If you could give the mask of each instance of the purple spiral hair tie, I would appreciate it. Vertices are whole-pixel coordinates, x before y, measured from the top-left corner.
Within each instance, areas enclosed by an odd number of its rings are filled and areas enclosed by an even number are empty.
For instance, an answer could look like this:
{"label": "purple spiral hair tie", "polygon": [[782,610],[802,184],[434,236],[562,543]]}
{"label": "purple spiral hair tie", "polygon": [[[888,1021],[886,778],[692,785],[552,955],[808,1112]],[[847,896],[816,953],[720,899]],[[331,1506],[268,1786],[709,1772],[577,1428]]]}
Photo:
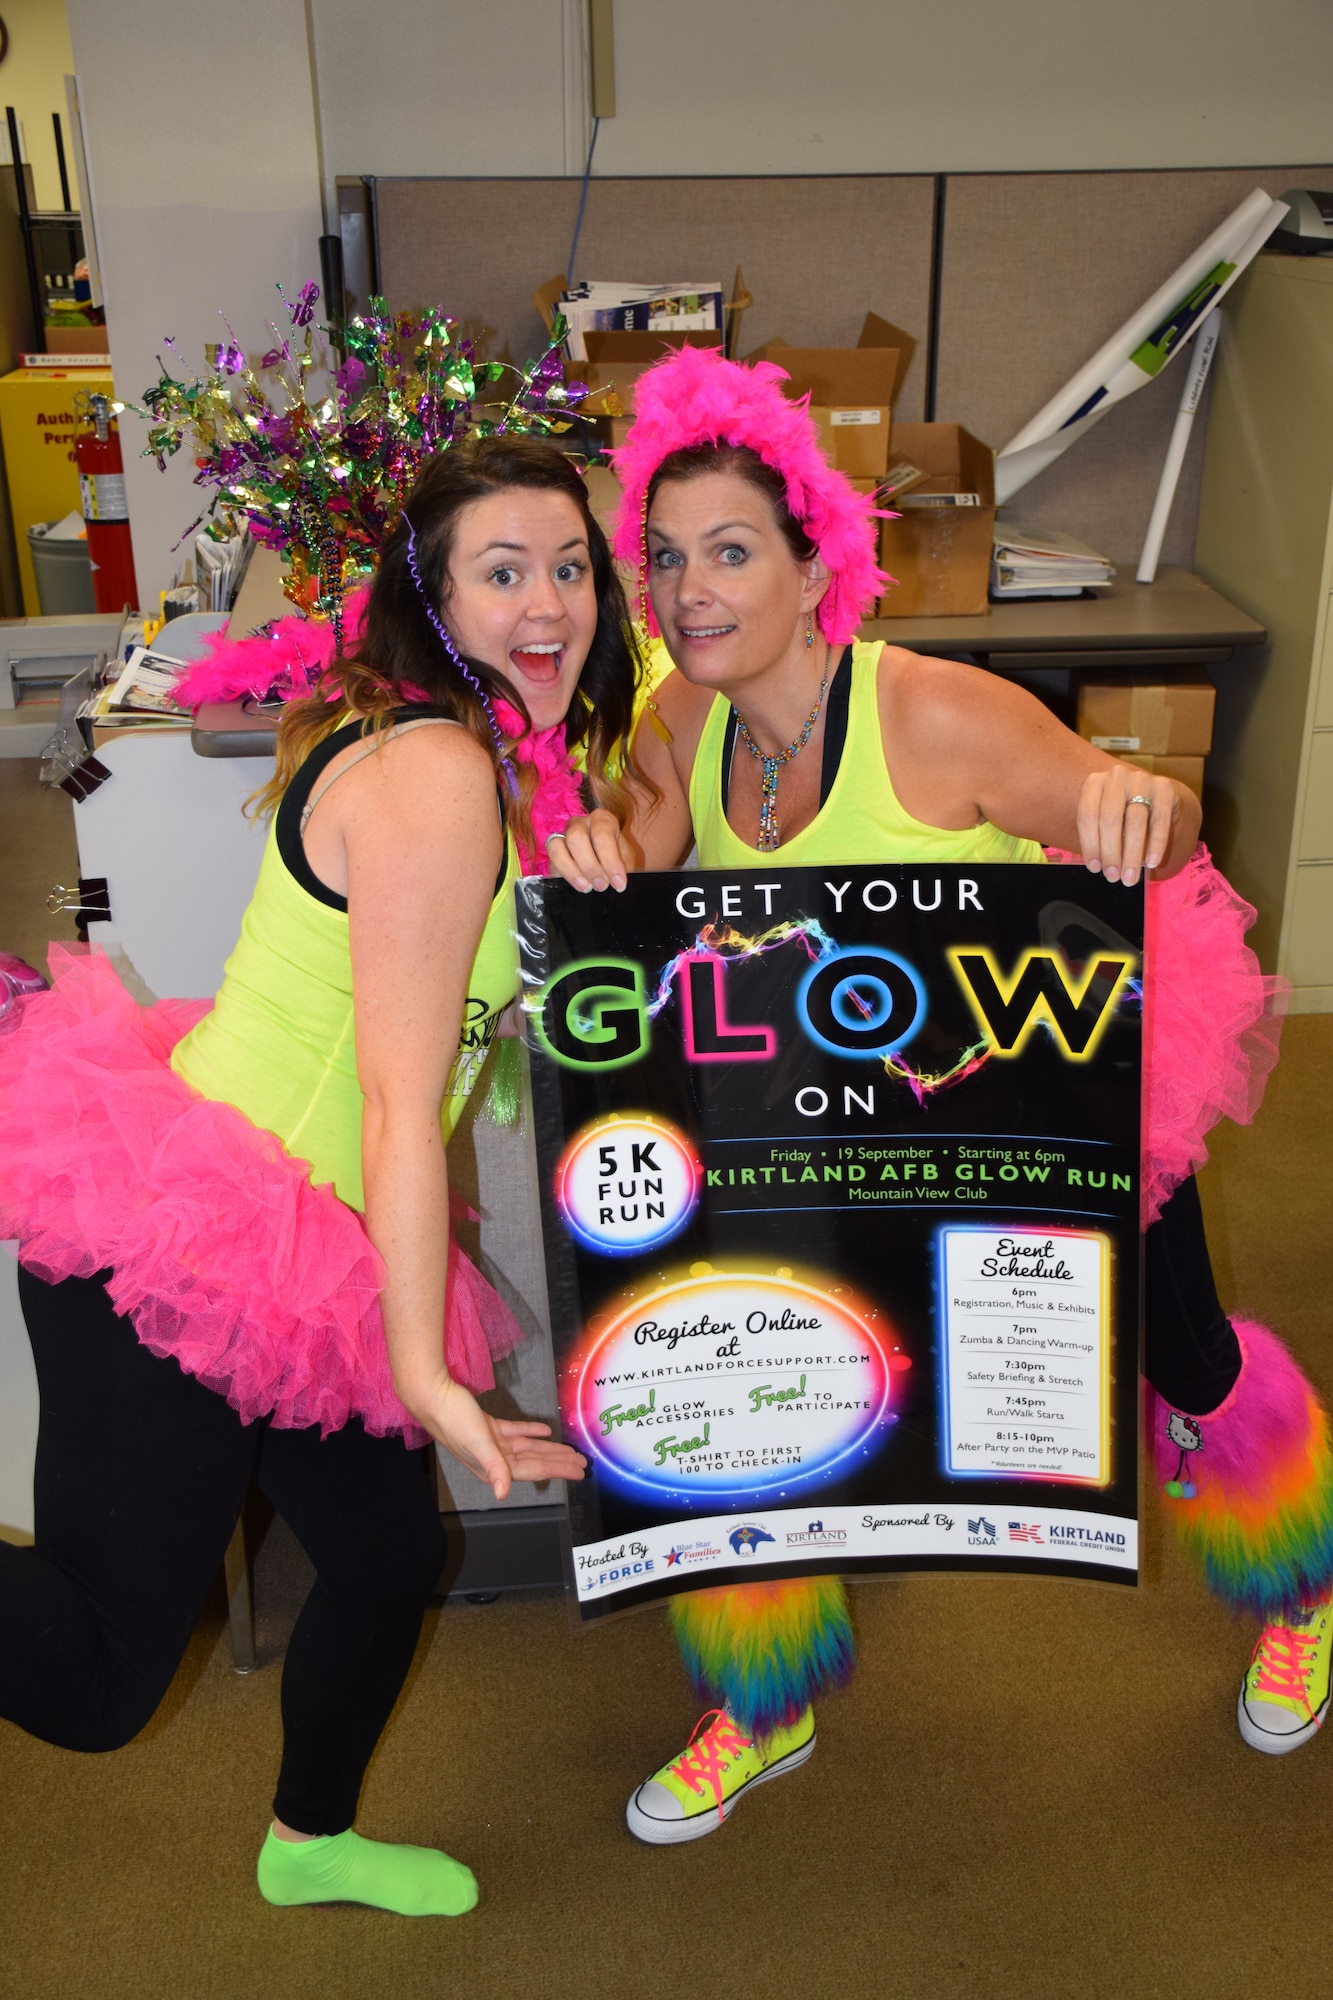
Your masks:
{"label": "purple spiral hair tie", "polygon": [[432,602],[421,575],[418,563],[415,530],[409,518],[404,511],[401,517],[407,528],[407,561],[414,584],[428,618],[439,637],[452,663],[480,700],[491,731],[497,756],[505,770],[512,791],[515,787],[515,776],[504,746],[504,738],[489,698],[479,679],[459,653],[453,640]]}

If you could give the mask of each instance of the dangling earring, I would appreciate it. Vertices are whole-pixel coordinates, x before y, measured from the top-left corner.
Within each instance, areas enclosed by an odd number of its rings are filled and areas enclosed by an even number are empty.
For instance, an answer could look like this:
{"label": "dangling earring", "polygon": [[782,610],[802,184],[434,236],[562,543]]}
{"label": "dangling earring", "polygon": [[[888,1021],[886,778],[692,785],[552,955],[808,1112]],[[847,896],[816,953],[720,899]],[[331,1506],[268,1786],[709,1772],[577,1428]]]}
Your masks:
{"label": "dangling earring", "polygon": [[640,512],[639,615],[639,619],[646,641],[650,635],[649,618],[649,603],[647,525],[649,502],[648,490],[645,486]]}
{"label": "dangling earring", "polygon": [[807,612],[805,643],[806,649],[813,649],[814,644],[813,613]]}

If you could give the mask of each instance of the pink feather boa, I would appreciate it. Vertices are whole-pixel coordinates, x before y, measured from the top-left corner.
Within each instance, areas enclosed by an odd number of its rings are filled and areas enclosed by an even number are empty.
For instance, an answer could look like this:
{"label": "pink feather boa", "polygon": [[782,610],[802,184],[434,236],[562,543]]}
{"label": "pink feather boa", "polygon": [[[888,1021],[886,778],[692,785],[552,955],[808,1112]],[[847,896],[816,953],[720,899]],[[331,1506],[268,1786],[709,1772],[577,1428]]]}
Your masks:
{"label": "pink feather boa", "polygon": [[[876,510],[871,496],[859,494],[823,457],[806,399],[790,401],[778,386],[790,377],[772,362],[741,364],[725,361],[715,350],[683,347],[646,371],[635,385],[636,418],[623,447],[611,454],[624,492],[612,543],[617,559],[637,572],[642,563],[643,504],[652,476],[665,457],[679,449],[709,443],[750,447],[785,480],[788,512],[807,530],[831,576],[817,615],[820,628],[832,646],[848,643],[882,591],[893,581],[877,564]],[[647,622],[654,637],[658,629],[650,605]]]}
{"label": "pink feather boa", "polygon": [[[209,651],[188,666],[174,690],[181,705],[193,711],[206,704],[276,696],[285,701],[310,695],[334,658],[336,649],[332,624],[310,620],[295,613],[275,621],[265,633],[232,639],[227,627],[207,640]],[[353,647],[361,638],[370,588],[364,587],[348,597],[344,615],[344,644]]]}
{"label": "pink feather boa", "polygon": [[543,731],[524,734],[522,716],[502,698],[494,703],[497,720],[506,737],[516,739],[513,754],[517,762],[531,764],[536,772],[536,787],[531,807],[532,845],[520,838],[517,843],[523,875],[548,874],[550,863],[545,841],[553,832],[562,831],[571,817],[584,811],[581,776],[573,754],[566,747],[564,722]]}

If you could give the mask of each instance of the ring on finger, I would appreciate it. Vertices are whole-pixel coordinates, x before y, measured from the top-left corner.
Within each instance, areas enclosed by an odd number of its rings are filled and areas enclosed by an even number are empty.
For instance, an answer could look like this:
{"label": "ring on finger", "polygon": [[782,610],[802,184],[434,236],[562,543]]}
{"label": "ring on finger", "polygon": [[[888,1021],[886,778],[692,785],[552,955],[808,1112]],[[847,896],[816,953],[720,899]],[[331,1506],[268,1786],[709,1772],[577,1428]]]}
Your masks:
{"label": "ring on finger", "polygon": [[553,841],[559,840],[567,844],[566,835],[560,831],[553,831],[547,835],[544,842],[544,846],[548,852]]}
{"label": "ring on finger", "polygon": [[1127,801],[1127,805],[1139,805],[1144,807],[1151,811],[1152,807],[1152,801],[1149,797],[1140,794],[1131,796]]}

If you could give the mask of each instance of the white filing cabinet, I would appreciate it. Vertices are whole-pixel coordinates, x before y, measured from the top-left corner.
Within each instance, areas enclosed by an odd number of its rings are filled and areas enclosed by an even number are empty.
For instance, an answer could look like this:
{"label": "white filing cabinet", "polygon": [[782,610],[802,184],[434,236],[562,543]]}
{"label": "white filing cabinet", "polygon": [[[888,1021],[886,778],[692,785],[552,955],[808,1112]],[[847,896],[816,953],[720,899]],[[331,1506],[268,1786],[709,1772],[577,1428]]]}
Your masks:
{"label": "white filing cabinet", "polygon": [[1209,831],[1221,868],[1260,913],[1251,937],[1267,970],[1279,970],[1293,982],[1293,1011],[1333,1012],[1333,534],[1333,260],[1264,254],[1237,285],[1224,308],[1224,330],[1215,372],[1195,562],[1206,579],[1267,626],[1270,636],[1261,664],[1246,667],[1244,680],[1223,682],[1208,778]]}

